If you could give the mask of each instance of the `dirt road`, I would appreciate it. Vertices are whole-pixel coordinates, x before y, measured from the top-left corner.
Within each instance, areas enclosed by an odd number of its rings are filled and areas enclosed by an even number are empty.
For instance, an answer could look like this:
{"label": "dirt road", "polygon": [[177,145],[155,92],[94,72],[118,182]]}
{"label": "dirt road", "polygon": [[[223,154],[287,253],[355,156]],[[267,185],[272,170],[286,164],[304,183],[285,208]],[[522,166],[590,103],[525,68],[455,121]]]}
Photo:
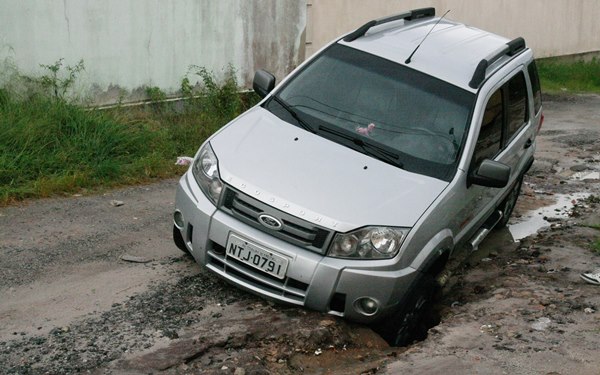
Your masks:
{"label": "dirt road", "polygon": [[[442,322],[431,330],[427,339],[406,348],[391,348],[368,328],[315,312],[271,304],[228,285],[201,269],[170,242],[171,218],[175,181],[170,179],[153,185],[116,190],[102,195],[48,199],[0,209],[0,373],[147,373],[151,372],[240,374],[319,373],[437,373],[600,374],[600,286],[586,284],[578,277],[581,272],[600,267],[600,254],[592,252],[592,243],[600,238],[600,183],[600,96],[554,98],[545,102],[546,119],[538,143],[537,160],[526,181],[510,230],[495,231],[466,262],[455,270],[437,307]],[[541,226],[546,227],[536,236],[532,234]]]}

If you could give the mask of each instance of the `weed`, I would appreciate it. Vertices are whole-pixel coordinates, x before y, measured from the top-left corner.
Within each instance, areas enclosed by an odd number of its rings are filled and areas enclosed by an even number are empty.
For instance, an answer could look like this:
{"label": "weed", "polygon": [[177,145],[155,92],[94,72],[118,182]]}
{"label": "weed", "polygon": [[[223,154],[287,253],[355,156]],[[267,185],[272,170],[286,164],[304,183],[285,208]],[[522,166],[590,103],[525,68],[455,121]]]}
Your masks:
{"label": "weed", "polygon": [[181,92],[183,97],[187,99],[193,99],[194,97],[194,86],[192,86],[189,77],[186,75],[182,80],[180,88],[181,88]]}
{"label": "weed", "polygon": [[162,101],[167,99],[167,94],[158,87],[154,86],[152,87],[147,87],[145,91],[147,96],[151,102],[150,107],[153,110],[158,113],[163,113],[168,105]]}
{"label": "weed", "polygon": [[586,198],[585,201],[590,204],[595,204],[600,203],[600,196],[597,196],[593,194],[592,194]]}
{"label": "weed", "polygon": [[84,70],[84,64],[82,59],[74,66],[67,65],[63,67],[63,59],[61,58],[53,64],[49,65],[40,64],[40,66],[48,71],[48,74],[44,75],[39,78],[39,82],[42,87],[50,90],[55,99],[64,100],[67,92],[72,86],[76,80],[80,72]]}
{"label": "weed", "polygon": [[[231,117],[242,109],[243,105],[241,98],[239,94],[240,88],[237,82],[235,69],[230,64],[225,72],[223,82],[219,84],[213,72],[209,71],[204,67],[193,65],[188,69],[188,72],[182,81],[181,88],[183,94],[201,106],[206,113],[214,117],[226,118]],[[192,86],[189,77],[190,73],[196,76],[202,81],[195,86]]]}
{"label": "weed", "polygon": [[593,242],[592,245],[592,250],[596,255],[600,255],[600,238]]}
{"label": "weed", "polygon": [[158,87],[155,86],[151,87],[147,87],[145,91],[146,91],[146,95],[148,96],[149,100],[153,102],[157,102],[164,101],[167,97],[164,91],[163,91]]}

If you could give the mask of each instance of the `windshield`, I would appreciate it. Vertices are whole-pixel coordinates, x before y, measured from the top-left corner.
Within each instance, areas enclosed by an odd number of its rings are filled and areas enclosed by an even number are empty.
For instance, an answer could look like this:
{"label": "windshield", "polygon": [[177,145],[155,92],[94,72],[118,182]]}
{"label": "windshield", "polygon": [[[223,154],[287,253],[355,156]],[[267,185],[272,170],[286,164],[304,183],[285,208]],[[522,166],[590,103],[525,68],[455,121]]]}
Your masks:
{"label": "windshield", "polygon": [[306,67],[275,94],[278,100],[271,100],[264,104],[266,108],[284,120],[309,129],[322,136],[377,158],[376,153],[369,153],[365,144],[395,153],[399,159],[396,165],[410,171],[450,181],[455,172],[475,95],[455,86],[398,64],[346,46],[334,44]]}

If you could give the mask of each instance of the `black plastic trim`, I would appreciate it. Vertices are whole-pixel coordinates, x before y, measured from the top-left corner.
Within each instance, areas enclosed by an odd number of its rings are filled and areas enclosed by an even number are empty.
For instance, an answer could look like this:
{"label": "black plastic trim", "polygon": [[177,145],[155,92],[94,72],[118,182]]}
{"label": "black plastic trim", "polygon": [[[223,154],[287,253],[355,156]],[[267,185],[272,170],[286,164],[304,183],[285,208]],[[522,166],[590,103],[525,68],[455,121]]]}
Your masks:
{"label": "black plastic trim", "polygon": [[485,79],[486,72],[489,66],[502,57],[506,55],[507,56],[512,57],[525,50],[526,46],[525,41],[521,36],[510,41],[486,58],[481,60],[478,64],[475,70],[471,80],[469,83],[470,88],[477,89]]}
{"label": "black plastic trim", "polygon": [[346,42],[351,42],[365,35],[368,30],[373,27],[379,25],[399,20],[411,21],[429,17],[435,16],[435,8],[431,7],[425,8],[416,9],[403,13],[375,20],[370,21],[366,23],[342,39]]}
{"label": "black plastic trim", "polygon": [[533,155],[532,158],[531,156],[527,162],[526,166],[523,170],[522,175],[524,175],[529,171],[533,164],[535,159],[534,159]]}

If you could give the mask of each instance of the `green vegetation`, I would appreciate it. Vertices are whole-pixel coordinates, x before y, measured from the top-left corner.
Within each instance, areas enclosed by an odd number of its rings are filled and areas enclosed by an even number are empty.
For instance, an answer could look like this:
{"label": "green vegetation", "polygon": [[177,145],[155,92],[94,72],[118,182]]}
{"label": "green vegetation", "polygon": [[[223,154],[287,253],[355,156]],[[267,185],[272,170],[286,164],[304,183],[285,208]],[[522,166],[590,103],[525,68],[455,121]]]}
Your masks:
{"label": "green vegetation", "polygon": [[538,68],[543,92],[552,93],[569,92],[576,93],[587,92],[600,93],[600,61],[597,59],[587,62],[582,61],[570,62],[554,58],[538,59]]}
{"label": "green vegetation", "polygon": [[597,239],[596,241],[592,243],[592,249],[595,254],[600,255],[600,239]]}
{"label": "green vegetation", "polygon": [[[50,90],[55,99],[64,100],[67,91],[72,87],[80,72],[84,70],[84,64],[82,59],[74,66],[67,65],[63,69],[63,59],[60,59],[53,64],[49,65],[40,64],[41,67],[47,70],[47,74],[40,77],[39,82],[42,87]],[[67,73],[65,74],[59,74],[61,73]]]}
{"label": "green vegetation", "polygon": [[167,97],[165,93],[158,87],[147,87],[145,91],[150,101],[162,101],[166,99],[167,99]]}
{"label": "green vegetation", "polygon": [[[598,238],[591,244],[592,250],[595,254],[600,255],[600,238]],[[588,225],[589,228],[600,230],[600,224],[595,224],[593,225]]]}
{"label": "green vegetation", "polygon": [[[49,74],[37,79],[19,76],[27,83],[27,90],[15,90],[15,81],[0,87],[0,205],[27,198],[78,192],[84,189],[93,189],[145,182],[153,179],[179,175],[185,170],[173,164],[177,156],[192,155],[207,137],[256,101],[253,95],[240,96],[233,69],[229,69],[223,82],[218,83],[213,74],[202,68],[193,70],[202,79],[202,84],[191,87],[189,78],[185,77],[189,90],[183,106],[179,103],[153,103],[152,105],[105,110],[87,109],[68,102],[65,97],[83,66],[82,62],[74,67],[64,67],[60,59],[56,64],[45,66]],[[150,97],[155,99],[164,98],[164,94],[157,88],[149,88]]]}
{"label": "green vegetation", "polygon": [[[600,196],[595,195],[591,194],[583,201],[595,208],[600,201]],[[592,242],[591,243],[591,249],[594,254],[600,255],[600,238],[599,238]],[[600,223],[589,223],[587,224],[583,224],[584,227],[600,230]]]}

